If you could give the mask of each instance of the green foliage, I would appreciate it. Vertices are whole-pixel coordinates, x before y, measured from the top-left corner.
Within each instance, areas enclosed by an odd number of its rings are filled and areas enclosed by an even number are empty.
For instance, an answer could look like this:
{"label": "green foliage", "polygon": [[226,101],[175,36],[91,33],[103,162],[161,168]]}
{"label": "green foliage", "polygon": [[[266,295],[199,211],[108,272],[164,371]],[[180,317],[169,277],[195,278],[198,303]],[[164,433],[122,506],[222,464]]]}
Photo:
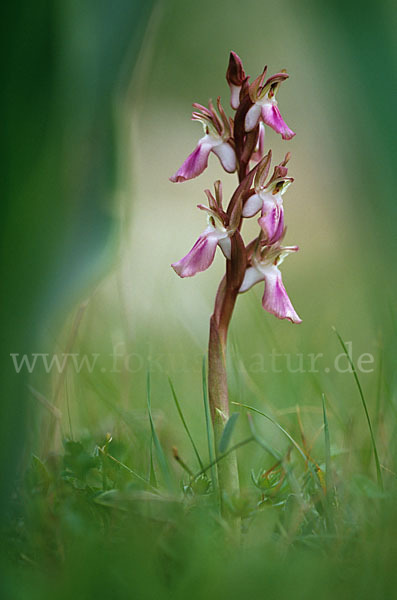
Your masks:
{"label": "green foliage", "polygon": [[[365,587],[361,580],[365,569],[365,580],[379,590],[378,598],[388,590],[387,583],[379,585],[379,572],[389,568],[390,559],[383,552],[381,567],[375,557],[376,537],[393,552],[397,548],[388,522],[397,518],[393,507],[396,491],[392,479],[383,493],[367,474],[356,472],[349,479],[330,443],[330,428],[323,398],[323,411],[325,439],[324,465],[305,450],[305,437],[301,445],[278,423],[288,445],[278,444],[278,450],[269,449],[257,433],[250,416],[252,436],[232,446],[225,443],[223,452],[252,443],[260,450],[257,459],[262,465],[251,469],[251,485],[245,486],[240,495],[226,500],[233,514],[242,519],[243,547],[228,548],[227,535],[215,504],[210,482],[205,474],[180,480],[180,489],[157,487],[124,461],[129,454],[128,436],[115,440],[108,434],[97,442],[88,436],[83,441],[65,440],[62,454],[50,454],[43,460],[34,455],[18,490],[20,502],[14,504],[4,535],[7,539],[6,579],[9,591],[22,593],[24,598],[79,596],[94,597],[97,592],[97,573],[101,573],[105,590],[113,586],[113,597],[132,597],[138,588],[142,597],[182,597],[190,590],[192,598],[201,597],[202,582],[192,591],[192,582],[202,578],[214,589],[223,581],[223,589],[236,598],[245,590],[239,576],[252,594],[260,594],[261,584],[253,574],[260,571],[269,593],[285,596],[297,588],[314,598],[321,586],[322,597],[332,599],[335,589],[349,588],[351,594],[362,594]],[[153,421],[149,385],[148,394],[149,436],[147,440],[147,454],[152,438],[161,474],[165,479],[161,464],[166,458]],[[167,466],[167,476],[176,483],[178,476]],[[83,572],[76,555],[85,555],[85,568]],[[14,577],[18,569],[22,577]]]}
{"label": "green foliage", "polygon": [[216,461],[215,456],[215,452],[213,434],[213,430],[211,420],[208,396],[207,384],[206,361],[203,357],[202,366],[202,383],[203,397],[205,416],[206,431],[208,448],[208,454],[210,462],[211,473],[211,477],[214,489],[216,488],[217,484],[217,479],[215,467]]}
{"label": "green foliage", "polygon": [[170,378],[169,379],[169,383],[174,401],[180,418],[183,426],[188,436],[191,443],[199,464],[200,468],[203,469],[204,467],[199,453],[197,447],[195,443],[192,435],[186,422],[175,391],[174,387]]}
{"label": "green foliage", "polygon": [[[244,13],[239,2],[160,3],[146,31],[151,2],[72,2],[8,3],[9,18],[2,18],[4,56],[9,67],[2,96],[4,137],[1,279],[5,291],[0,345],[2,350],[1,485],[0,596],[17,600],[125,599],[279,598],[340,600],[395,597],[397,541],[396,317],[392,276],[395,265],[394,134],[392,23],[391,3],[321,2],[287,3],[247,1]],[[231,512],[242,519],[242,546],[234,547],[217,508],[215,452],[207,396],[205,363],[200,374],[207,316],[217,280],[217,264],[189,292],[171,284],[166,270],[199,230],[185,209],[186,193],[196,197],[220,175],[211,162],[203,180],[167,191],[167,177],[191,148],[193,129],[179,126],[179,102],[204,101],[219,88],[219,77],[231,48],[240,53],[252,73],[267,62],[272,69],[289,68],[289,92],[279,97],[283,112],[299,133],[294,141],[292,174],[296,179],[288,242],[301,244],[300,267],[285,266],[285,283],[304,321],[297,329],[262,312],[258,290],[242,296],[231,331],[236,346],[229,353],[230,395],[242,412],[232,418],[221,450],[238,453],[241,494],[227,499]],[[94,372],[14,373],[9,352],[98,352],[107,357],[119,341],[143,363],[136,372],[104,362]],[[350,361],[344,340],[339,340],[354,375],[324,370],[339,350],[330,329],[333,322],[355,346],[355,359]],[[318,372],[292,373],[285,369],[285,354],[326,354]],[[130,258],[99,283],[115,256],[115,243],[124,227],[122,242],[135,238],[135,246],[119,253]],[[134,108],[124,106],[125,93],[142,38],[146,43],[131,90]],[[374,373],[358,372],[357,351],[375,355]],[[276,156],[283,157],[284,143],[269,132]],[[283,15],[283,28],[265,26],[279,10]],[[275,370],[264,357],[273,350],[278,354]],[[168,248],[161,237],[165,229],[175,233]],[[127,219],[132,203],[137,223],[131,229]],[[64,313],[90,295],[69,319]],[[129,127],[132,112],[137,116],[134,136]],[[151,390],[146,390],[146,366],[150,372]],[[128,184],[135,159],[134,189]],[[135,153],[131,161],[129,144],[133,136]],[[229,91],[223,81],[222,102]]]}
{"label": "green foliage", "polygon": [[224,453],[227,451],[233,432],[236,422],[239,416],[239,413],[233,413],[230,417],[226,423],[222,436],[219,443],[219,452]]}
{"label": "green foliage", "polygon": [[380,464],[376,443],[371,421],[368,410],[362,387],[359,379],[357,373],[353,360],[351,358],[344,342],[337,330],[334,327],[334,330],[346,356],[352,369],[353,376],[357,386],[364,411],[368,426],[371,438],[375,461],[377,474],[378,484],[381,490],[383,490],[383,481]]}
{"label": "green foliage", "polygon": [[[170,490],[172,487],[172,482],[167,459],[165,455],[160,441],[157,435],[153,420],[151,409],[151,393],[150,378],[150,374],[148,371],[147,380],[147,405],[151,431],[151,447],[153,442],[159,466],[166,485]],[[155,471],[154,470],[152,456],[150,462],[151,466],[151,472]]]}

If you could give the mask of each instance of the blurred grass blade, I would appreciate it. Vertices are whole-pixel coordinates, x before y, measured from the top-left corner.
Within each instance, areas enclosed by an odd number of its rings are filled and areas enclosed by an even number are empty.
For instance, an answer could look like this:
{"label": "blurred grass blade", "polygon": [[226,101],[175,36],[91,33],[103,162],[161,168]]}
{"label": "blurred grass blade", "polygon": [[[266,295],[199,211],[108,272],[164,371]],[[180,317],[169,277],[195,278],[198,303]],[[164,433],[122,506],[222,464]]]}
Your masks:
{"label": "blurred grass blade", "polygon": [[334,326],[333,329],[338,339],[345,354],[352,369],[353,374],[359,393],[367,421],[370,433],[371,440],[373,448],[376,467],[378,484],[381,490],[383,491],[383,482],[379,458],[374,434],[372,426],[363,391],[352,359],[342,338]]}
{"label": "blurred grass blade", "polygon": [[186,422],[179,403],[173,384],[169,376],[168,379],[172,394],[179,416],[186,432],[192,445],[194,451],[196,455],[200,468],[203,469],[204,467],[203,463],[201,459],[197,448],[189,429]]}
{"label": "blurred grass blade", "polygon": [[32,454],[30,470],[28,475],[30,484],[34,489],[42,491],[44,493],[46,493],[50,485],[51,479],[50,475],[45,465],[37,455]]}
{"label": "blurred grass blade", "polygon": [[179,454],[177,447],[173,447],[173,454],[174,458],[184,471],[188,473],[190,477],[194,477],[194,475],[192,471],[189,467],[184,461]]}
{"label": "blurred grass blade", "polygon": [[227,451],[221,454],[200,471],[194,475],[194,480],[198,478],[199,476],[203,474],[211,468],[211,469],[220,461],[231,453],[250,442],[255,441],[254,435],[249,437],[243,440],[230,447]]}
{"label": "blurred grass blade", "polygon": [[331,451],[330,442],[329,425],[327,415],[325,399],[325,394],[322,394],[322,402],[324,426],[325,457],[325,478],[326,500],[326,518],[328,526],[331,532],[335,530],[332,511],[333,509],[333,485],[331,467]]}
{"label": "blurred grass blade", "polygon": [[205,413],[206,425],[208,448],[209,459],[211,467],[211,477],[213,484],[213,488],[217,490],[217,481],[215,465],[216,464],[214,446],[212,429],[212,425],[209,406],[208,399],[207,389],[206,368],[206,360],[203,356],[202,369],[202,379],[203,397]]}
{"label": "blurred grass blade", "polygon": [[224,428],[221,439],[219,443],[219,452],[223,454],[227,449],[229,445],[233,432],[236,423],[240,413],[235,413],[230,416]]}
{"label": "blurred grass blade", "polygon": [[331,472],[330,467],[331,459],[330,440],[329,431],[329,427],[326,409],[325,399],[325,395],[322,393],[322,406],[323,410],[324,430],[325,452],[325,469],[326,467],[325,479],[327,492],[330,488],[331,478]]}
{"label": "blurred grass blade", "polygon": [[262,439],[257,433],[254,427],[252,416],[248,413],[247,417],[249,425],[252,435],[253,439],[268,453],[274,458],[278,461],[282,461],[282,455],[277,451],[272,448],[265,442]]}
{"label": "blurred grass blade", "polygon": [[254,407],[241,403],[235,402],[231,402],[234,404],[240,406],[257,413],[264,417],[274,424],[291,442],[295,447],[301,455],[305,461],[309,459],[308,458],[302,449],[299,445],[289,433],[274,419],[265,413],[259,410]]}
{"label": "blurred grass blade", "polygon": [[114,463],[123,470],[127,472],[132,476],[136,478],[142,482],[147,486],[150,482],[140,475],[135,471],[113,456],[111,455],[107,452],[105,452],[103,448],[99,447],[97,447],[98,452],[105,456],[109,460]]}
{"label": "blurred grass blade", "polygon": [[[173,488],[172,480],[167,460],[163,450],[155,429],[151,409],[151,395],[150,374],[148,370],[147,377],[147,402],[148,412],[152,436],[152,439],[157,458],[158,463],[166,485],[169,489]],[[153,467],[153,463],[151,469],[151,471]]]}
{"label": "blurred grass blade", "polygon": [[150,485],[157,489],[158,485],[158,484],[156,475],[154,467],[153,454],[153,436],[151,432],[150,444],[149,455],[149,479]]}
{"label": "blurred grass blade", "polygon": [[375,410],[374,427],[376,432],[378,431],[379,421],[380,420],[381,404],[383,376],[383,350],[381,347],[379,354],[379,361],[378,378],[376,392],[376,403]]}

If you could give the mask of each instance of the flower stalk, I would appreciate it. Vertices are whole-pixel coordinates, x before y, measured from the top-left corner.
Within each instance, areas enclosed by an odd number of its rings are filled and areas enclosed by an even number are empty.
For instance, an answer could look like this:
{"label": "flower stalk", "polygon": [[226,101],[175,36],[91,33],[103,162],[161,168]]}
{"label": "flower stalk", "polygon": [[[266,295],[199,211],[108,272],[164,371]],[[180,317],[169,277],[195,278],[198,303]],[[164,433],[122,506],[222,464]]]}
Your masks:
{"label": "flower stalk", "polygon": [[[170,180],[176,184],[197,177],[205,170],[211,151],[216,155],[227,173],[237,172],[238,185],[225,210],[223,204],[222,183],[216,180],[213,193],[205,189],[208,205],[198,205],[207,215],[208,225],[188,254],[172,265],[179,277],[190,277],[212,265],[218,245],[226,260],[226,272],[219,285],[210,322],[208,353],[208,389],[217,458],[221,458],[219,447],[225,425],[230,415],[226,362],[228,331],[237,297],[260,281],[266,283],[262,303],[264,310],[281,319],[287,319],[296,324],[301,321],[290,301],[283,284],[279,266],[286,255],[297,250],[297,246],[285,247],[280,244],[285,234],[283,194],[293,181],[288,175],[289,152],[280,164],[275,166],[272,176],[268,179],[272,157],[271,149],[264,156],[265,125],[271,128],[285,140],[291,139],[295,134],[283,120],[275,97],[279,87],[288,77],[284,70],[265,80],[267,66],[251,85],[238,55],[232,51],[226,76],[231,91],[230,106],[236,111],[234,118],[227,118],[219,97],[215,108],[210,100],[208,108],[194,103],[193,120],[200,121],[204,128],[204,134],[197,146]],[[217,462],[222,514],[230,521],[238,522],[231,508],[239,492],[239,483],[236,452],[232,452]],[[252,217],[260,212],[259,232],[256,238],[246,245],[241,232],[244,219]]]}

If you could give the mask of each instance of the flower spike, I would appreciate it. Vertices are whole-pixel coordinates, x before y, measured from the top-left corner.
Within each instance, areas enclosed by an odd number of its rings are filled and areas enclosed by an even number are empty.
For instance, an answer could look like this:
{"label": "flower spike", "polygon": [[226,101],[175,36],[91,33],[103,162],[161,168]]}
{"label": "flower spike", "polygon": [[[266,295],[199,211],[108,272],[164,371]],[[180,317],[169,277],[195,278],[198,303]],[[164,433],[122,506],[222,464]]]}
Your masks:
{"label": "flower spike", "polygon": [[[298,246],[282,246],[281,242],[285,234],[283,194],[293,180],[288,174],[289,152],[275,168],[269,178],[272,155],[271,149],[264,153],[265,125],[270,126],[287,141],[296,134],[284,123],[277,105],[276,94],[279,87],[289,76],[283,71],[267,79],[267,68],[250,84],[238,54],[231,51],[226,76],[230,91],[230,104],[236,111],[233,119],[228,119],[218,97],[215,107],[211,100],[207,107],[194,103],[193,120],[200,121],[204,128],[204,135],[193,152],[170,180],[176,182],[190,180],[205,171],[211,151],[217,155],[226,172],[237,171],[238,183],[227,205],[223,203],[221,181],[215,182],[215,191],[204,190],[209,204],[197,206],[206,212],[208,224],[188,254],[172,266],[180,277],[190,277],[206,269],[212,264],[218,245],[226,258],[225,272],[217,291],[210,326],[208,350],[208,399],[214,431],[214,439],[217,459],[221,458],[221,443],[230,413],[226,364],[228,330],[238,296],[260,281],[264,283],[262,306],[269,313],[293,323],[300,323],[301,319],[293,307],[282,280],[280,266],[285,256],[298,250]],[[231,453],[227,461],[217,460],[218,482],[222,516],[239,530],[239,524],[229,507],[233,504],[223,500],[239,496],[236,454]],[[244,219],[258,215],[259,235],[246,246],[242,234]]]}

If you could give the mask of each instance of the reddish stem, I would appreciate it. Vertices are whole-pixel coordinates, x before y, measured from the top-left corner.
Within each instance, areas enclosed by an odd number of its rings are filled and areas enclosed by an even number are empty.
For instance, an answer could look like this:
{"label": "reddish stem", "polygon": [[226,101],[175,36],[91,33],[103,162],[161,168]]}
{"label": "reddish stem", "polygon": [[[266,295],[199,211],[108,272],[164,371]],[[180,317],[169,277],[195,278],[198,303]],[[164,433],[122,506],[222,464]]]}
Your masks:
{"label": "reddish stem", "polygon": [[[240,234],[241,218],[239,209],[242,205],[244,194],[248,192],[251,185],[255,169],[253,169],[248,177],[249,162],[258,136],[258,128],[247,135],[244,130],[245,114],[252,104],[248,95],[237,110],[234,128],[234,135],[238,165],[239,186],[233,195],[228,206],[227,213],[232,222],[236,209],[238,222],[234,223],[236,230],[231,239],[231,258],[227,262],[226,274],[220,283],[216,297],[214,311],[211,317],[208,353],[208,380],[209,400],[214,431],[216,451],[219,456],[219,444],[225,424],[229,417],[229,407],[226,360],[227,334],[239,290],[244,276],[246,265],[246,250]],[[221,499],[222,512],[226,517],[228,512],[223,500],[224,494],[233,495],[239,492],[239,486],[236,453],[232,453],[218,462],[218,476]]]}

